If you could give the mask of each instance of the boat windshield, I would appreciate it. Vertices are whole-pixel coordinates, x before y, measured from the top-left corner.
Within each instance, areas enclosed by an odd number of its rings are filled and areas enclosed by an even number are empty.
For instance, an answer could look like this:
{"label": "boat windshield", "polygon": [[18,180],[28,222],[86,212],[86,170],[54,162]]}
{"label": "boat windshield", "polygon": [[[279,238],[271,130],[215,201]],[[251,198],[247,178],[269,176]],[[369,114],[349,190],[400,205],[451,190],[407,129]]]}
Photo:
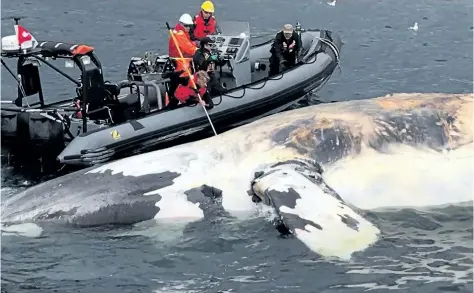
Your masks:
{"label": "boat windshield", "polygon": [[242,34],[240,33],[244,33],[248,36],[250,36],[250,26],[248,22],[228,21],[219,21],[218,25],[219,25],[222,34],[225,35],[236,36]]}

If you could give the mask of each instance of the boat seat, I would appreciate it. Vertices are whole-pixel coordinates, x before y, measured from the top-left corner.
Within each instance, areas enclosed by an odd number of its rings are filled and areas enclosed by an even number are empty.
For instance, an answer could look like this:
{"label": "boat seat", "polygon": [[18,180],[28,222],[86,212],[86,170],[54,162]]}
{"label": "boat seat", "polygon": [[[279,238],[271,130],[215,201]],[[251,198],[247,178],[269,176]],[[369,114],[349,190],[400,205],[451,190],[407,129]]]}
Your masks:
{"label": "boat seat", "polygon": [[[125,107],[133,107],[137,106],[137,103],[140,103],[140,106],[143,107],[145,91],[145,87],[139,85],[140,93],[140,100],[136,93],[130,93],[130,90],[127,88],[122,90],[121,94],[118,97],[119,104]],[[158,103],[158,96],[162,96],[158,94],[156,88],[152,87],[148,87],[148,102],[150,107],[154,108],[158,108],[159,104]],[[162,101],[162,105],[164,105],[164,101]]]}
{"label": "boat seat", "polygon": [[113,96],[118,96],[120,94],[121,88],[118,84],[112,83],[104,83],[104,85],[105,89],[109,91]]}
{"label": "boat seat", "polygon": [[[150,87],[139,86],[141,97],[142,95],[141,99],[143,99],[147,89],[148,93],[147,95],[148,97],[148,102],[150,107],[158,108],[158,94],[156,88],[152,87],[148,86]],[[162,103],[163,105],[163,100]]]}
{"label": "boat seat", "polygon": [[130,93],[130,89],[128,88],[123,88],[125,89],[121,89],[120,93],[118,96],[118,100],[121,105],[126,106],[133,106],[139,103],[139,99],[136,93]]}
{"label": "boat seat", "polygon": [[113,109],[113,113],[114,121],[125,121],[139,117],[143,114],[140,110],[141,109],[141,105],[140,101],[143,100],[138,97],[137,93],[130,93],[130,88],[122,88],[119,96],[118,97],[119,107]]}

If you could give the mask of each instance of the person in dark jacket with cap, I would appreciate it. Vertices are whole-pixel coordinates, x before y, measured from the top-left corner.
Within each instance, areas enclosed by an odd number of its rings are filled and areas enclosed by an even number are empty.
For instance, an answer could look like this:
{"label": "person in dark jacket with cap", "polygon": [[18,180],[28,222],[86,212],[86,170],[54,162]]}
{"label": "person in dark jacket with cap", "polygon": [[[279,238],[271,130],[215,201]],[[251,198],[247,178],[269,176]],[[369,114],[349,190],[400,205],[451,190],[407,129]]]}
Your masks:
{"label": "person in dark jacket with cap", "polygon": [[297,32],[295,32],[291,24],[286,24],[282,31],[278,32],[275,37],[272,47],[270,51],[272,55],[269,60],[270,65],[269,76],[272,76],[280,73],[280,68],[282,64],[286,68],[290,68],[296,64],[298,55],[302,47],[301,39]]}
{"label": "person in dark jacket with cap", "polygon": [[200,40],[200,47],[195,53],[193,57],[194,70],[198,71],[202,70],[207,72],[210,78],[209,83],[209,91],[212,96],[219,95],[226,91],[226,88],[221,85],[218,80],[214,73],[216,65],[221,66],[223,65],[223,61],[219,59],[219,56],[211,52],[212,48],[211,47],[212,40],[208,37],[204,37],[204,38]]}

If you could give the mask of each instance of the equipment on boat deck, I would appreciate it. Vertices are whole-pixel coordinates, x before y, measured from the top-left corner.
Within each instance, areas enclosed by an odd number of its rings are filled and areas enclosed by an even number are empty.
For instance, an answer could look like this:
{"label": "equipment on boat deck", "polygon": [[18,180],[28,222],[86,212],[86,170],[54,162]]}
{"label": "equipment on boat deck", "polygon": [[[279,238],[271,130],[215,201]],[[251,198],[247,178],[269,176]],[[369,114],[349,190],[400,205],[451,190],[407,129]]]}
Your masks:
{"label": "equipment on boat deck", "polygon": [[[171,110],[167,105],[173,94],[169,86],[178,78],[173,61],[166,55],[145,54],[145,58],[132,57],[127,72],[127,79],[116,83],[104,81],[101,63],[90,46],[47,41],[38,43],[36,48],[24,51],[2,51],[2,58],[16,58],[19,90],[15,101],[2,108],[2,146],[27,162],[35,157],[54,159],[63,164],[81,166],[87,166],[172,144],[182,137],[194,133],[208,134],[211,128],[202,107],[181,105]],[[307,94],[322,87],[329,79],[339,62],[342,43],[338,35],[325,30],[300,30],[303,47],[296,65],[273,77],[268,77],[270,50],[273,38],[253,45],[248,22],[220,22],[221,34],[208,36],[213,40],[212,46],[224,62],[214,73],[221,84],[228,90],[221,95],[213,97],[215,106],[208,113],[218,133],[280,111],[301,99]],[[43,95],[38,66],[42,62],[76,85],[76,96],[61,101],[47,104]],[[67,65],[79,68],[80,78],[76,79],[67,74],[46,59],[66,59]],[[38,102],[32,103],[27,99],[38,94]],[[15,76],[2,60],[2,64]]]}

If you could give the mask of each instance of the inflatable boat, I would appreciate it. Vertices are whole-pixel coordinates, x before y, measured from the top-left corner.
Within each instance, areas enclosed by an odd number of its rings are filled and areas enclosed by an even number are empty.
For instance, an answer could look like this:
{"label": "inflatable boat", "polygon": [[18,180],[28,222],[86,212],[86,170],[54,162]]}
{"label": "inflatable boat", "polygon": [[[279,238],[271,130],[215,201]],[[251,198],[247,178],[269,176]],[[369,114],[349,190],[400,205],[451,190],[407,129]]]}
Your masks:
{"label": "inflatable boat", "polygon": [[[172,77],[172,63],[167,55],[146,54],[144,58],[131,57],[126,79],[116,84],[104,81],[101,65],[91,46],[67,44],[57,42],[40,42],[36,48],[22,52],[2,51],[2,57],[18,58],[18,97],[13,104],[2,107],[2,146],[23,155],[33,149],[35,155],[53,157],[62,164],[84,167],[151,149],[156,149],[165,144],[171,144],[179,138],[194,133],[207,133],[212,130],[210,120],[218,133],[237,126],[280,111],[301,99],[307,94],[322,87],[332,74],[339,62],[342,43],[339,36],[326,30],[299,30],[303,44],[296,66],[284,70],[278,75],[268,77],[270,50],[273,39],[254,44],[250,34],[250,25],[246,22],[220,22],[221,34],[210,36],[214,47],[227,63],[215,71],[220,83],[226,87],[226,92],[213,98],[215,106],[206,113],[202,106],[179,106],[173,109],[167,108],[166,103],[173,93],[169,93],[169,84]],[[39,73],[34,62],[39,60],[46,63],[75,84],[77,96],[62,102],[46,105],[43,98]],[[81,70],[80,81],[64,74],[44,57],[65,58]],[[24,105],[25,98],[38,93],[39,103]]]}

